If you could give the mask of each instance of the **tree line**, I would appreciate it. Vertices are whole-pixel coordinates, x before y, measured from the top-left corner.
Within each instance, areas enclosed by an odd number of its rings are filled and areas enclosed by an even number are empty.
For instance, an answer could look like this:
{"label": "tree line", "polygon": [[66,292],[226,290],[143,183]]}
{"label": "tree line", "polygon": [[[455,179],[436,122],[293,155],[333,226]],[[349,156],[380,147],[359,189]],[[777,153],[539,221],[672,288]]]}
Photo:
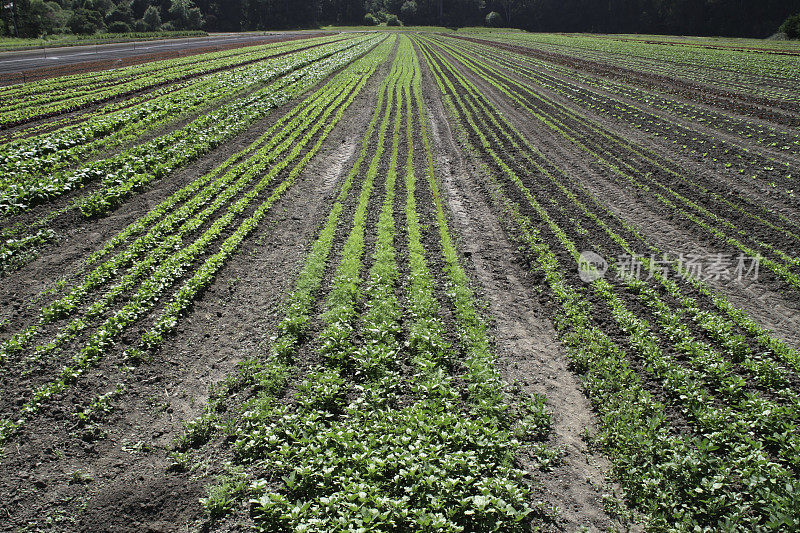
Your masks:
{"label": "tree line", "polygon": [[800,0],[0,0],[0,35],[31,37],[57,33],[136,32],[204,29],[211,32],[303,28],[327,24],[349,25],[380,22],[457,27],[491,24],[537,31],[625,33],[640,33],[766,37],[774,33],[788,16],[800,12]]}

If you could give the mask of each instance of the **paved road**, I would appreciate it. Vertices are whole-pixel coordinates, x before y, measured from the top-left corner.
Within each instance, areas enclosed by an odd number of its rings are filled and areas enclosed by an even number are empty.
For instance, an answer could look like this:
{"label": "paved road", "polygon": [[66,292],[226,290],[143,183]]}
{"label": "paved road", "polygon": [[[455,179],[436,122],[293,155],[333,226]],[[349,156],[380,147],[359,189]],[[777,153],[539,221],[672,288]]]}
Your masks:
{"label": "paved road", "polygon": [[244,44],[282,39],[305,34],[298,32],[277,32],[266,35],[260,34],[214,34],[204,37],[173,39],[65,47],[4,52],[0,53],[0,74],[11,74],[36,69],[60,66],[100,60],[118,59],[145,54],[182,50],[189,50],[217,45]]}

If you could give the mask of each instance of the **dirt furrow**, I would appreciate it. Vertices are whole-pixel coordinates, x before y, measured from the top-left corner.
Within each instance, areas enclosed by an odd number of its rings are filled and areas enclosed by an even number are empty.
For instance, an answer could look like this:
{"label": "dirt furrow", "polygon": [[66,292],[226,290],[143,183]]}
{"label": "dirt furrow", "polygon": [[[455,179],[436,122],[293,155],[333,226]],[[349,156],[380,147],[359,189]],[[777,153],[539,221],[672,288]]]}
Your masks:
{"label": "dirt furrow", "polygon": [[[63,528],[87,531],[183,531],[202,514],[198,500],[205,492],[193,474],[168,472],[171,461],[167,454],[173,439],[182,433],[183,423],[200,414],[212,386],[233,372],[238,362],[261,353],[278,316],[280,305],[330,204],[336,186],[354,159],[358,141],[368,120],[368,105],[374,95],[374,82],[354,102],[354,112],[348,113],[295,185],[292,193],[282,198],[243,249],[226,265],[171,338],[152,360],[127,369],[99,367],[92,375],[98,393],[112,388],[120,380],[126,388],[103,425],[108,437],[91,443],[69,434],[72,410],[89,399],[88,391],[74,391],[50,409],[63,415],[37,421],[24,431],[18,450],[7,452],[3,468],[18,474],[0,483],[0,498],[15,527],[38,522],[48,517],[62,521]],[[39,486],[35,494],[19,490],[32,480]],[[71,509],[71,517],[61,517],[61,509]]]}
{"label": "dirt furrow", "polygon": [[548,317],[550,311],[538,301],[536,288],[522,266],[514,260],[515,248],[505,233],[485,189],[486,185],[475,165],[464,156],[465,148],[457,143],[441,101],[430,88],[433,83],[425,67],[427,82],[426,100],[429,108],[440,177],[465,259],[479,285],[479,292],[493,318],[498,362],[505,381],[519,385],[526,393],[539,393],[546,396],[553,419],[552,444],[563,450],[563,463],[548,472],[534,472],[534,477],[543,487],[543,498],[560,509],[559,528],[565,531],[572,531],[586,525],[596,530],[608,530],[618,525],[603,509],[603,492],[608,489],[603,472],[609,467],[605,460],[588,449],[583,437],[585,431],[594,428],[595,418],[587,399],[582,392],[579,380],[568,368],[568,358]]}

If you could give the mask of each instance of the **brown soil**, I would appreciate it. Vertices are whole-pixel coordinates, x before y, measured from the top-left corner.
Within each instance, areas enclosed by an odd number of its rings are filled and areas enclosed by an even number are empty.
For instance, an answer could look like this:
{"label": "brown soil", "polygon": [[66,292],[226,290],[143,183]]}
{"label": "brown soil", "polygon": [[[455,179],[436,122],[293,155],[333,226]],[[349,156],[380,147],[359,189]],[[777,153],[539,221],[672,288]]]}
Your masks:
{"label": "brown soil", "polygon": [[[238,363],[264,354],[281,312],[281,307],[342,181],[356,158],[367,123],[373,113],[377,87],[389,70],[386,64],[371,79],[303,173],[234,256],[227,262],[151,361],[126,362],[119,347],[51,402],[7,443],[0,461],[0,530],[133,531],[241,530],[252,524],[242,507],[226,520],[210,524],[199,501],[230,458],[230,444],[219,435],[200,451],[195,471],[174,471],[169,453],[187,422],[201,415],[216,386],[237,372]],[[468,148],[478,143],[455,127],[426,62],[422,59],[423,91],[430,122],[437,173],[464,264],[490,319],[498,367],[510,389],[545,395],[553,424],[547,444],[562,451],[559,462],[543,470],[523,454],[517,463],[532,475],[536,497],[560,511],[544,530],[557,531],[639,529],[616,516],[605,502],[621,498],[623,489],[606,479],[612,465],[586,442],[599,424],[552,321],[558,310],[528,252],[522,250],[501,198],[519,204],[563,266],[575,260],[516,188],[502,188],[489,174],[501,175],[497,164]],[[579,249],[617,250],[614,241],[596,225],[581,233],[589,218],[568,200],[564,189],[586,203],[603,223],[644,253],[648,250],[622,222],[629,223],[652,244],[671,253],[717,252],[715,241],[670,213],[650,195],[628,185],[584,150],[556,134],[491,85],[454,61],[455,66],[541,154],[529,156],[563,181],[563,189],[527,163],[521,148],[489,128],[494,149]],[[244,148],[297,102],[279,108],[221,148],[129,200],[109,216],[88,221],[69,210],[53,220],[58,245],[45,247],[38,258],[0,281],[0,339],[32,323],[60,279],[75,280],[85,257],[174,191]],[[751,285],[716,283],[713,287],[790,345],[800,349],[799,307],[795,293],[767,274]],[[591,321],[620,346],[647,391],[664,404],[667,421],[675,434],[691,434],[695,429],[631,345],[604,301],[579,280],[577,270],[563,269],[565,284],[582,289],[593,310]],[[588,111],[582,114],[614,138],[649,148],[658,162],[690,171],[702,185],[723,193],[737,184],[735,177],[673,152],[667,140],[654,139],[602,114]],[[459,335],[450,308],[430,191],[419,183],[418,208],[431,271],[440,275],[435,292],[442,305],[447,336]],[[363,273],[370,267],[390,150],[388,146],[381,160],[367,219]],[[15,412],[30,383],[48,376],[19,377],[0,372],[0,413]],[[79,425],[74,413],[119,386],[123,387],[95,428]],[[741,186],[741,198],[791,216],[798,205],[784,198],[774,199],[754,184]],[[345,214],[336,235],[320,293],[327,294],[350,227]],[[645,159],[621,142],[608,142],[608,156],[647,170]],[[664,81],[587,63],[580,68],[656,86]],[[296,363],[298,375],[320,360],[313,339],[300,347]],[[601,144],[599,137],[575,118],[563,120],[589,147]],[[41,206],[13,221],[29,224],[54,207],[65,207],[68,197],[48,206]],[[629,292],[619,297],[637,315],[652,318],[649,309]],[[659,347],[681,365],[686,365],[660,329],[653,334]],[[560,104],[576,112],[579,107],[565,98],[543,91],[556,104],[541,103],[541,109],[556,113]],[[402,179],[398,179],[395,213],[397,228],[404,226]],[[344,213],[351,213],[367,164],[366,160],[345,204]],[[713,311],[713,303],[683,283],[680,289],[697,300],[699,309]],[[682,93],[699,98],[724,98],[705,87],[681,88]],[[396,239],[402,280],[408,276],[406,242]],[[322,297],[317,299],[310,336],[321,328]],[[718,205],[687,187],[680,191],[703,205]],[[754,226],[743,226],[759,239],[771,236]],[[420,148],[414,164],[423,169],[426,162]],[[710,402],[723,404],[722,393],[714,390]],[[137,330],[124,334],[122,345],[137,337]],[[677,188],[667,173],[655,177]],[[292,402],[292,385],[283,393],[284,401]],[[422,146],[419,127],[414,134],[414,146]],[[693,325],[691,329],[703,341],[712,342]],[[737,101],[745,111],[758,103]],[[589,202],[593,195],[610,213]],[[491,112],[475,111],[479,123]],[[369,158],[378,141],[370,138]],[[776,238],[775,245],[785,246],[789,241]]]}
{"label": "brown soil", "polygon": [[[177,473],[168,471],[171,462],[167,454],[174,439],[182,433],[184,423],[201,413],[212,386],[234,371],[236,364],[259,352],[274,326],[279,306],[325,213],[333,190],[351,160],[369,116],[375,82],[360,95],[291,191],[277,203],[255,234],[229,262],[182,322],[176,334],[152,360],[127,370],[108,361],[81,378],[82,390],[70,393],[47,408],[47,415],[35,420],[7,446],[2,469],[15,473],[0,480],[1,513],[9,517],[0,530],[10,530],[55,519],[57,530],[96,531],[183,531],[202,516],[198,499],[204,495],[203,472]],[[42,288],[51,286],[66,271],[77,269],[83,257],[178,186],[213,167],[248,144],[270,124],[267,119],[168,182],[131,200],[111,216],[84,226],[74,225],[59,247],[1,282],[7,299],[25,303]],[[73,411],[97,394],[113,390],[119,382],[126,388],[102,423],[106,438],[76,437]],[[289,105],[269,115],[273,122]]]}
{"label": "brown soil", "polygon": [[490,198],[489,185],[479,174],[474,162],[465,156],[466,148],[457,141],[434,84],[427,69],[423,67],[427,79],[426,94],[440,175],[464,256],[478,284],[481,299],[487,303],[489,314],[493,319],[499,366],[504,379],[521,387],[524,392],[546,395],[553,418],[553,428],[550,444],[563,450],[562,463],[551,471],[533,472],[535,479],[542,487],[542,497],[560,510],[558,530],[573,531],[582,526],[604,531],[622,527],[604,511],[602,499],[604,491],[614,492],[614,487],[607,486],[604,475],[609,466],[602,457],[590,451],[583,437],[584,431],[592,432],[596,421],[576,375],[568,369],[568,358],[548,317],[553,310],[534,296],[538,291],[534,281],[518,261],[515,247],[505,232]]}
{"label": "brown soil", "polygon": [[[470,77],[483,94],[490,95],[493,102],[520,131],[551,160],[557,161],[566,174],[577,178],[620,217],[632,223],[661,249],[675,253],[718,253],[725,245],[712,240],[684,222],[665,215],[663,205],[634,188],[615,181],[608,171],[595,164],[590,156],[577,147],[554,137],[546,126],[534,120],[505,95],[463,68],[462,73]],[[720,290],[735,303],[748,311],[765,328],[774,329],[780,337],[796,347],[800,345],[800,340],[796,332],[796,316],[800,310],[792,293],[784,293],[785,288],[768,273],[762,273],[756,283],[714,283],[715,288]],[[637,135],[602,116],[589,114],[588,116],[609,131],[619,130],[619,134],[647,144],[665,157],[675,159],[674,151]],[[698,172],[691,174],[698,180],[705,176],[709,176],[705,183],[719,188],[721,194],[726,194],[724,175],[714,173],[691,162],[678,158],[675,167],[689,168]],[[792,210],[793,206],[777,204],[771,198],[750,193],[762,205],[773,205],[784,212]],[[744,226],[756,231],[744,218],[740,220]],[[692,197],[693,191],[688,188],[684,193]],[[706,206],[707,200],[701,199],[700,203]],[[766,237],[778,238],[773,233]],[[750,187],[746,183],[744,191]]]}

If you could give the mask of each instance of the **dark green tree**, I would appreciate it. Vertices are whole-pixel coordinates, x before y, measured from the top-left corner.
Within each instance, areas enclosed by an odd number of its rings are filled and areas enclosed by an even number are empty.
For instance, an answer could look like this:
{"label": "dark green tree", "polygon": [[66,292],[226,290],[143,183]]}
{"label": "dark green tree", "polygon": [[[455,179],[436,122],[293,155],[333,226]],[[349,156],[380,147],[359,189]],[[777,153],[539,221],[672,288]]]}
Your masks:
{"label": "dark green tree", "polygon": [[132,7],[132,3],[130,2],[123,1],[112,8],[110,12],[105,16],[106,23],[110,25],[115,22],[119,22],[128,25],[132,25],[135,19]]}
{"label": "dark green tree", "polygon": [[405,0],[384,0],[383,8],[386,12],[394,14],[399,15],[401,11],[401,8]]}
{"label": "dark green tree", "polygon": [[185,30],[198,30],[203,23],[203,18],[200,9],[195,6],[193,0],[172,0],[168,11],[172,24],[176,29]]}
{"label": "dark green tree", "polygon": [[800,13],[798,13],[789,17],[784,21],[780,27],[780,31],[786,34],[787,38],[792,39],[800,39]]}
{"label": "dark green tree", "polygon": [[146,10],[143,16],[142,21],[147,29],[147,31],[160,31],[162,23],[160,12],[158,8],[152,5],[146,9]]}
{"label": "dark green tree", "polygon": [[66,19],[65,14],[61,7],[58,3],[52,1],[38,0],[30,0],[28,6],[28,10],[25,14],[25,34],[32,36],[36,36],[55,33],[58,29],[63,27],[66,23]]}
{"label": "dark green tree", "polygon": [[501,9],[502,18],[506,25],[513,25],[514,19],[529,7],[529,0],[499,0],[498,3]]}
{"label": "dark green tree", "polygon": [[74,11],[67,24],[72,33],[79,34],[92,34],[105,29],[105,26],[101,12],[84,8],[79,8]]}
{"label": "dark green tree", "polygon": [[402,5],[400,9],[400,17],[404,24],[408,25],[416,23],[417,12],[418,8],[417,3],[413,0],[406,0]]}
{"label": "dark green tree", "polygon": [[320,22],[325,23],[342,25],[351,24],[361,24],[364,16],[366,12],[362,0],[320,0],[319,4]]}

